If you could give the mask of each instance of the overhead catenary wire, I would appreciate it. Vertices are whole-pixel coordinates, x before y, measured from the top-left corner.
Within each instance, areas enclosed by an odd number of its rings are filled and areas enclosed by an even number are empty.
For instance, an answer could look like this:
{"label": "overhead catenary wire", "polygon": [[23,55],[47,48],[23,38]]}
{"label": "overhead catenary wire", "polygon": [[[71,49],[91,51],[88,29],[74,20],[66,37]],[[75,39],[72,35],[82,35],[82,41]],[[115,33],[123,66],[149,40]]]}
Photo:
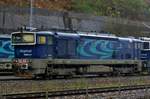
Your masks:
{"label": "overhead catenary wire", "polygon": [[150,26],[148,25],[144,22],[141,23],[147,28],[150,29]]}

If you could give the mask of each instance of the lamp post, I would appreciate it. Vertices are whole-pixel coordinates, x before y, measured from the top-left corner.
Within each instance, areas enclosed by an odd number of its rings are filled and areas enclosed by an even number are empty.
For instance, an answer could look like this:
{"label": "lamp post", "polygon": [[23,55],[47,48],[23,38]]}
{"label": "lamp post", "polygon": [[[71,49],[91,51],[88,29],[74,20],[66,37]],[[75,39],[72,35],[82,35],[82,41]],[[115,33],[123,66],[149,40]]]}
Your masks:
{"label": "lamp post", "polygon": [[33,23],[32,25],[33,21],[32,19],[33,17],[33,4],[34,0],[30,0],[30,15],[29,22],[29,26],[32,27]]}

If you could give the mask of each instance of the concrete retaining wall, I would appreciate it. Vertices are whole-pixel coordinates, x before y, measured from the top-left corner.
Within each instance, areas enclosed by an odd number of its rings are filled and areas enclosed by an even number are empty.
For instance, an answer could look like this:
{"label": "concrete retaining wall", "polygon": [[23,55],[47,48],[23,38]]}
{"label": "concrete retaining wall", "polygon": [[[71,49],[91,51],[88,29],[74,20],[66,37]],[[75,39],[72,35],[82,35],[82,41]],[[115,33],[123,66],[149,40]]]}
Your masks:
{"label": "concrete retaining wall", "polygon": [[[95,16],[87,14],[76,13],[70,12],[64,12],[50,11],[43,9],[35,9],[34,7],[33,12],[33,27],[40,28],[44,26],[44,27],[49,29],[52,28],[69,28],[74,30],[85,31],[98,31],[96,32],[104,31],[111,32],[115,34],[124,36],[125,35],[134,35],[134,36],[138,35],[140,36],[149,34],[149,28],[148,28],[142,24],[142,22],[128,20],[117,18],[106,17],[100,16]],[[16,30],[17,28],[22,26],[25,25],[29,26],[29,17],[30,9],[26,8],[16,8],[12,7],[6,8],[8,7],[0,7],[0,27],[1,33],[7,31],[4,31],[4,29],[12,31],[12,30]],[[148,23],[146,22],[146,24],[150,24]]]}

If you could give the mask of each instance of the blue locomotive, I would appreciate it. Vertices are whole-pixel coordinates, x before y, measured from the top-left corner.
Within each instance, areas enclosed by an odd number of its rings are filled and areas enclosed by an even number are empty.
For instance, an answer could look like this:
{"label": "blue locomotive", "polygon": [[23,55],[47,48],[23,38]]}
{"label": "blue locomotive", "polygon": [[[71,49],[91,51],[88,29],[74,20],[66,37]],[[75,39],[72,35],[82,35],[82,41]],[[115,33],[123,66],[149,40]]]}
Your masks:
{"label": "blue locomotive", "polygon": [[141,51],[141,60],[143,60],[143,67],[146,71],[150,72],[150,38],[145,37],[141,37],[143,38],[139,38],[143,41],[143,43]]}
{"label": "blue locomotive", "polygon": [[[143,59],[141,59],[141,55],[143,54],[143,40],[139,39],[120,37],[119,37],[112,35],[101,34],[81,32],[74,32],[62,31],[64,32],[58,31],[43,31],[33,32],[24,31],[20,32],[13,32],[12,35],[12,43],[14,47],[15,51],[15,61],[13,65],[14,65],[16,72],[25,72],[29,73],[35,77],[39,76],[46,77],[54,77],[59,75],[64,76],[68,76],[86,74],[99,74],[97,75],[106,74],[102,71],[102,67],[110,67],[110,71],[106,73],[109,74],[131,74],[138,73],[142,72],[143,68]],[[144,53],[149,53],[149,47],[147,52]],[[147,62],[150,59],[146,59]],[[148,63],[146,63],[146,66],[148,66]]]}
{"label": "blue locomotive", "polygon": [[2,73],[6,72],[10,71],[8,72],[12,71],[12,67],[11,62],[14,57],[14,50],[12,46],[11,45],[11,39],[10,35],[0,35],[0,72]]}

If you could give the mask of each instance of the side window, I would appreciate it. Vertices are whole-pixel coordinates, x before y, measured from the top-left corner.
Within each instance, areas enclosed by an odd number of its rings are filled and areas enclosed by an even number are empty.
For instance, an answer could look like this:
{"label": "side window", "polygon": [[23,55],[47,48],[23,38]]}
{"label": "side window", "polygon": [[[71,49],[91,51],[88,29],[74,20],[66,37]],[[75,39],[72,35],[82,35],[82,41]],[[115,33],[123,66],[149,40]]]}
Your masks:
{"label": "side window", "polygon": [[118,45],[117,44],[118,49],[122,49],[123,47],[123,45],[120,41]]}
{"label": "side window", "polygon": [[2,41],[0,39],[0,47],[2,47]]}
{"label": "side window", "polygon": [[74,40],[68,40],[68,54],[71,55],[75,55],[76,53],[75,46],[76,48],[76,41]]}
{"label": "side window", "polygon": [[46,37],[44,36],[38,36],[38,44],[46,44]]}
{"label": "side window", "polygon": [[137,43],[135,43],[135,49],[138,49],[139,48],[139,44]]}
{"label": "side window", "polygon": [[128,43],[128,48],[131,49],[131,43]]}
{"label": "side window", "polygon": [[138,48],[141,49],[142,49],[141,43],[138,43]]}
{"label": "side window", "polygon": [[149,49],[149,45],[150,47],[149,42],[144,42],[143,45],[143,49]]}
{"label": "side window", "polygon": [[53,40],[52,36],[48,36],[48,45],[52,45],[53,44]]}

